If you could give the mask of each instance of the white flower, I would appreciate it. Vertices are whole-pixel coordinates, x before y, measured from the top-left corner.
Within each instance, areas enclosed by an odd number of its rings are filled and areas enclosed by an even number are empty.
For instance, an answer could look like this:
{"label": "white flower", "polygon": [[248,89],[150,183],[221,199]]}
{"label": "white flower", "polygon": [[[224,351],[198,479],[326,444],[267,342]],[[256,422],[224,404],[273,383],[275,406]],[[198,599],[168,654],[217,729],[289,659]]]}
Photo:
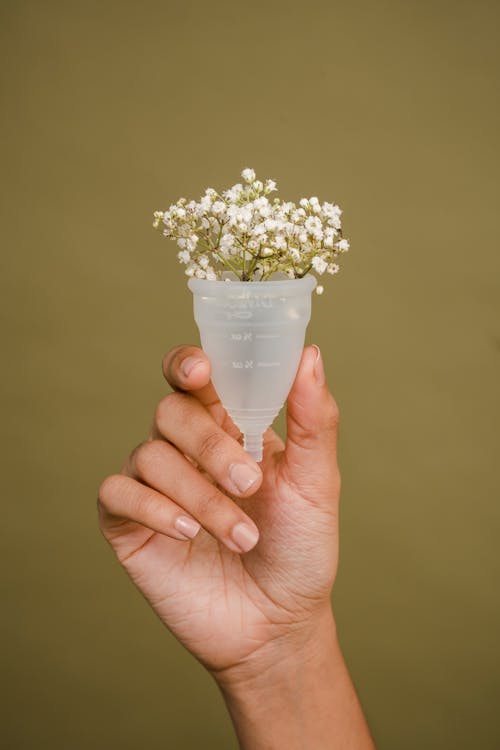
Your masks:
{"label": "white flower", "polygon": [[261,197],[255,199],[253,202],[254,207],[258,209],[269,206],[269,201],[267,197],[263,196],[259,196]]}
{"label": "white flower", "polygon": [[222,213],[226,211],[226,205],[224,202],[220,201],[215,201],[212,206],[211,209],[214,214],[219,215]]}
{"label": "white flower", "polygon": [[315,271],[321,275],[323,274],[329,264],[322,258],[316,255],[311,259],[311,263]]}
{"label": "white flower", "polygon": [[237,201],[241,194],[243,190],[243,186],[239,183],[234,185],[223,193],[223,197],[227,200],[231,202]]}
{"label": "white flower", "polygon": [[342,239],[336,243],[335,244],[335,245],[340,252],[347,252],[349,249],[350,245],[347,239]]}
{"label": "white flower", "polygon": [[200,215],[205,212],[207,212],[210,208],[212,204],[212,200],[209,196],[206,196],[202,197],[198,205],[199,207],[199,211]]}
{"label": "white flower", "polygon": [[186,241],[186,245],[187,249],[191,252],[195,250],[198,242],[198,237],[196,234],[192,234]]}
{"label": "white flower", "polygon": [[335,235],[336,236],[337,232],[331,227],[327,226],[324,231],[323,242],[325,247],[329,248],[333,248],[334,240]]}
{"label": "white flower", "polygon": [[285,249],[287,245],[285,239],[283,235],[277,234],[274,239],[273,246],[277,249]]}
{"label": "white flower", "polygon": [[264,222],[263,222],[254,226],[252,232],[253,236],[257,237],[265,234],[266,228],[266,226]]}
{"label": "white flower", "polygon": [[320,295],[323,294],[324,288],[322,285],[319,285],[315,287],[316,294]]}
{"label": "white flower", "polygon": [[223,249],[229,249],[234,243],[234,235],[229,232],[228,232],[224,234],[223,235],[220,242],[220,247]]}
{"label": "white flower", "polygon": [[[340,267],[334,261],[338,255],[349,250],[349,241],[342,238],[340,216],[342,212],[338,205],[327,202],[321,203],[316,196],[301,199],[298,206],[292,201],[285,202],[276,197],[270,200],[267,196],[277,190],[276,181],[269,179],[262,181],[256,178],[255,170],[246,167],[241,173],[242,181],[219,193],[209,187],[198,201],[181,198],[165,211],[155,211],[153,225],[164,236],[176,242],[179,249],[177,259],[186,266],[185,275],[211,280],[223,278],[228,268],[235,279],[243,277],[243,268],[250,276],[249,281],[271,277],[276,271],[296,279],[311,268],[317,275],[338,273]],[[318,285],[316,293],[321,294],[324,288]]]}
{"label": "white flower", "polygon": [[245,168],[241,173],[241,175],[245,181],[245,182],[249,183],[253,183],[255,180],[256,175],[254,170],[250,168]]}
{"label": "white flower", "polygon": [[311,208],[313,212],[317,214],[321,213],[321,205],[320,205],[317,197],[315,196],[314,196],[309,199],[309,203]]}
{"label": "white flower", "polygon": [[309,232],[315,235],[322,233],[322,225],[321,220],[317,217],[311,217],[313,216],[307,218],[304,225]]}
{"label": "white flower", "polygon": [[155,211],[154,214],[153,228],[158,228],[160,221],[162,220],[164,215],[162,211]]}

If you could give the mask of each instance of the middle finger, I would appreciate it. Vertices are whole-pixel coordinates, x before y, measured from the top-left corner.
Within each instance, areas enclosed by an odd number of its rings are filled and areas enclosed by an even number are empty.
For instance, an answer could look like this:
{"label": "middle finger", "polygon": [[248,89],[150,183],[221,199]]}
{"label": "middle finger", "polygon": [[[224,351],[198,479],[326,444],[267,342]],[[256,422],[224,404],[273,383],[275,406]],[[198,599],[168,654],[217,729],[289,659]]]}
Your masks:
{"label": "middle finger", "polygon": [[162,437],[177,447],[181,452],[195,460],[199,466],[205,470],[223,487],[230,492],[242,496],[247,496],[255,492],[262,480],[262,471],[256,462],[248,455],[243,446],[218,425],[200,402],[193,395],[181,392],[174,392],[162,399],[155,412],[155,428]]}

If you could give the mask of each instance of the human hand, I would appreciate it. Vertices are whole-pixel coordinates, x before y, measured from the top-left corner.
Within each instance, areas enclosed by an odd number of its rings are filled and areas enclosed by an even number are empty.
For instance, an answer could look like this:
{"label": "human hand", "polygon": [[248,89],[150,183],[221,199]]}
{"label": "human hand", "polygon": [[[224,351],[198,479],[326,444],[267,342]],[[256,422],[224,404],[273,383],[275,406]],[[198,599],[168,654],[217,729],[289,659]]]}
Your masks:
{"label": "human hand", "polygon": [[[107,477],[100,486],[98,504],[100,528],[125,569],[167,627],[217,678],[253,664],[262,666],[266,653],[276,653],[275,644],[288,644],[289,649],[300,648],[314,634],[317,623],[331,611],[330,594],[337,570],[338,548],[338,510],[340,479],[336,453],[338,409],[326,383],[319,348],[310,345],[304,349],[297,375],[287,400],[287,435],[285,444],[270,427],[265,433],[263,459],[259,467],[246,453],[239,441],[241,434],[223,408],[210,379],[210,362],[201,349],[193,346],[177,346],[164,357],[163,371],[174,392],[163,398],[157,407],[151,434],[129,455],[119,473]],[[254,472],[255,482],[241,493],[230,477],[245,483],[243,466]],[[175,528],[176,519],[189,517],[188,523]],[[196,534],[190,541],[184,534]]]}

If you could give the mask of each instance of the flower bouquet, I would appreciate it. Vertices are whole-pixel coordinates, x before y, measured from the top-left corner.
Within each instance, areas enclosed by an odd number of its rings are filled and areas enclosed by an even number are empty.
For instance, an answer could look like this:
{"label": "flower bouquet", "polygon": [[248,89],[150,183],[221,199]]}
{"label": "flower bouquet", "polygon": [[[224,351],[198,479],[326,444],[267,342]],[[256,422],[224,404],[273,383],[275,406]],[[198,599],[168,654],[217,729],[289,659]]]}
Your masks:
{"label": "flower bouquet", "polygon": [[226,410],[243,434],[243,446],[256,461],[262,460],[262,435],[277,416],[295,379],[304,344],[305,332],[311,315],[311,292],[322,294],[324,290],[313,275],[336,274],[340,268],[335,259],[349,249],[349,242],[342,235],[339,206],[328,202],[320,203],[317,197],[303,198],[298,205],[275,198],[271,201],[268,196],[278,188],[271,178],[263,182],[257,179],[253,169],[247,168],[241,174],[243,181],[220,193],[209,187],[198,202],[181,198],[166,211],[155,211],[153,226],[178,244],[178,260],[187,267],[188,286],[194,296],[194,313],[203,349],[211,361],[213,384]]}

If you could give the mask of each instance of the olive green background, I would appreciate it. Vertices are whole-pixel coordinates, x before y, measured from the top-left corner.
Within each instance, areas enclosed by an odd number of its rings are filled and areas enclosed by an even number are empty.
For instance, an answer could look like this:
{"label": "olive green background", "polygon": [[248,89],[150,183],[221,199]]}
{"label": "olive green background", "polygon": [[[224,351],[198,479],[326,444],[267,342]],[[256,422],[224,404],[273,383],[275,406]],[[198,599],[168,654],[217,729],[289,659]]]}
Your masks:
{"label": "olive green background", "polygon": [[156,401],[169,390],[161,375],[161,356],[177,343],[198,341],[186,279],[170,244],[151,228],[152,213],[181,196],[199,197],[207,186],[224,188],[238,181],[241,168],[253,166],[261,178],[274,177],[285,200],[313,195],[340,203],[351,251],[342,258],[341,274],[325,279],[325,295],[315,298],[306,342],[320,344],[340,411],[341,519],[341,564],[333,600],[343,648],[378,746],[387,750],[499,749],[499,564],[500,490],[498,457],[500,326],[498,202],[499,62],[499,5],[492,2],[326,2],[62,2],[1,2],[3,194],[2,244],[3,372],[3,604],[5,682],[3,744],[9,750],[236,748],[233,730],[215,683],[155,617],[117,564],[97,529],[95,505],[98,484],[147,433]]}

